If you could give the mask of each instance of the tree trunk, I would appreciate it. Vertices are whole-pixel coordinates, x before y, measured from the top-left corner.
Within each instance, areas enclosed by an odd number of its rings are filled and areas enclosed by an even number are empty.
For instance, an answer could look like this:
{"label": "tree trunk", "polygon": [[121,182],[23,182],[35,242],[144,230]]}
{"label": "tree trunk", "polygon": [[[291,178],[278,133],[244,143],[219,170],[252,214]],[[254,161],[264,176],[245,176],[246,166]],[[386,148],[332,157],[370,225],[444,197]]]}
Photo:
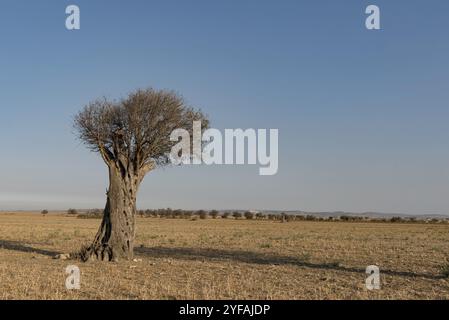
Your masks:
{"label": "tree trunk", "polygon": [[101,225],[92,244],[88,247],[82,249],[80,255],[82,260],[86,261],[90,259],[106,261],[117,261],[121,259],[133,260],[133,255],[135,231],[136,200],[138,185],[138,180],[134,178],[131,174],[112,166],[109,169],[109,174],[110,184],[107,193],[107,200]]}

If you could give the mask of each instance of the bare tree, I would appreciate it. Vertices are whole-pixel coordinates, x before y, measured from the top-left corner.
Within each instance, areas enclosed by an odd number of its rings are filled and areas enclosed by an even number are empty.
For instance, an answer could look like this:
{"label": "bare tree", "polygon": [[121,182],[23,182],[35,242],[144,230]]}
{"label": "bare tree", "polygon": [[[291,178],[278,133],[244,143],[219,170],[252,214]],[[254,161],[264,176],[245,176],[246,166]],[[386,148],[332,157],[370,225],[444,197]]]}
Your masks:
{"label": "bare tree", "polygon": [[75,126],[79,139],[85,143],[89,149],[100,154],[109,169],[109,187],[107,191],[107,199],[102,222],[93,242],[90,246],[82,248],[79,257],[84,261],[91,259],[97,259],[107,261],[115,261],[120,258],[133,259],[133,246],[135,234],[136,199],[139,187],[146,174],[158,167],[170,164],[170,150],[176,142],[170,141],[170,135],[174,129],[182,128],[188,130],[192,139],[193,133],[193,121],[201,121],[203,131],[210,124],[201,111],[197,111],[186,105],[182,97],[173,92],[150,89],[133,91],[127,98],[118,101],[98,100],[87,105],[75,118]]}

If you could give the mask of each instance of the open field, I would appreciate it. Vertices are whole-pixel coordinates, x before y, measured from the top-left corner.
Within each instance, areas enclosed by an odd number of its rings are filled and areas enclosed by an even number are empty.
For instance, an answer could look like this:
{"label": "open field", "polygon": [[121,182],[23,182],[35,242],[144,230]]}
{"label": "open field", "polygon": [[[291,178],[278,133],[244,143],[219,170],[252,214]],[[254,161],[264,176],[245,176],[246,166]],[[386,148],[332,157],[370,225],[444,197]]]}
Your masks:
{"label": "open field", "polygon": [[[446,259],[449,255],[449,225],[323,222],[281,222],[213,219],[192,221],[181,219],[137,218],[136,262],[123,261],[116,263],[65,261],[51,259],[54,254],[70,252],[91,241],[100,223],[99,219],[79,219],[55,214],[43,215],[27,213],[1,213],[0,218],[0,299],[238,299],[449,299],[449,279],[441,277],[441,267],[448,264]],[[81,290],[68,291],[65,287],[65,267],[75,263],[81,270]],[[369,265],[378,265],[381,271],[381,290],[368,291],[365,287],[365,268]]]}

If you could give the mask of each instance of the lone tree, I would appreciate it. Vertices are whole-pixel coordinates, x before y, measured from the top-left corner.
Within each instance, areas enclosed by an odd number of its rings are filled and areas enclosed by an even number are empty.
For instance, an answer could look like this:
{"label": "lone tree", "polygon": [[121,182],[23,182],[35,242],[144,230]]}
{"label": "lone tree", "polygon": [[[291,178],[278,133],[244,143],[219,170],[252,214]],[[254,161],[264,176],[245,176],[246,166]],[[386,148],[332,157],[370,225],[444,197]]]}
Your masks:
{"label": "lone tree", "polygon": [[102,223],[91,245],[82,248],[76,256],[84,261],[91,259],[107,261],[116,261],[122,258],[129,260],[133,258],[133,248],[135,233],[136,200],[139,187],[146,174],[158,167],[170,164],[170,156],[171,148],[178,142],[170,141],[170,135],[174,129],[184,129],[189,132],[192,140],[193,132],[193,121],[201,121],[201,129],[206,129],[210,123],[201,111],[197,111],[186,105],[182,97],[173,92],[161,90],[147,89],[135,91],[120,101],[97,100],[87,105],[75,118],[74,125],[80,139],[91,151],[99,153],[108,167],[109,171],[109,185]]}

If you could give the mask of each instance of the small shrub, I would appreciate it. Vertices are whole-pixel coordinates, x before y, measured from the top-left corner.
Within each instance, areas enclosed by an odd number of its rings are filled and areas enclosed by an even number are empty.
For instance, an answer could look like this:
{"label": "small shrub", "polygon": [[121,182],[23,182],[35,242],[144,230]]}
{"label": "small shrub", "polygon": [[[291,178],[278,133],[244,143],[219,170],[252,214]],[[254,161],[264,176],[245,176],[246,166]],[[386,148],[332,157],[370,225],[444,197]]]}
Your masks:
{"label": "small shrub", "polygon": [[145,217],[157,217],[157,214],[155,210],[146,209],[144,213]]}
{"label": "small shrub", "polygon": [[78,213],[76,209],[74,209],[70,208],[69,210],[68,208],[67,214],[70,215],[77,215]]}
{"label": "small shrub", "polygon": [[287,217],[287,216],[283,211],[280,215],[280,219],[282,223],[287,222],[288,222]]}
{"label": "small shrub", "polygon": [[242,213],[241,213],[237,211],[236,211],[234,212],[233,212],[232,216],[236,219],[240,219],[242,217]]}
{"label": "small shrub", "polygon": [[192,217],[193,216],[193,212],[188,210],[184,211],[183,212],[183,217],[186,219],[188,219]]}
{"label": "small shrub", "polygon": [[84,219],[101,219],[103,216],[103,211],[98,209],[93,209],[95,210],[90,210],[85,213],[79,214],[78,213],[77,218]]}
{"label": "small shrub", "polygon": [[175,218],[174,212],[171,208],[167,208],[165,211],[166,213],[166,217],[169,218]]}
{"label": "small shrub", "polygon": [[201,219],[206,219],[208,215],[208,213],[206,211],[202,210],[198,210],[196,213],[197,216]]}
{"label": "small shrub", "polygon": [[213,210],[209,212],[209,215],[214,219],[216,219],[218,216],[219,212],[217,210]]}
{"label": "small shrub", "polygon": [[225,212],[222,214],[222,218],[225,219],[229,218],[230,214],[229,212]]}
{"label": "small shrub", "polygon": [[445,278],[449,278],[449,263],[445,264],[447,265],[442,266],[440,271],[441,275]]}
{"label": "small shrub", "polygon": [[244,213],[244,217],[248,220],[252,220],[254,217],[254,213],[250,212],[251,211],[247,211]]}
{"label": "small shrub", "polygon": [[287,213],[282,212],[280,215],[280,219],[282,223],[289,222],[293,221],[294,220],[294,216],[286,214]]}
{"label": "small shrub", "polygon": [[44,217],[45,216],[48,214],[48,210],[45,209],[41,211],[41,213]]}
{"label": "small shrub", "polygon": [[404,220],[400,217],[392,217],[390,220],[390,222],[395,223],[399,223],[403,221]]}
{"label": "small shrub", "polygon": [[169,208],[165,208],[167,209],[158,209],[157,211],[159,216],[163,218],[172,218],[173,216],[173,210]]}
{"label": "small shrub", "polygon": [[183,214],[182,210],[176,209],[178,210],[174,210],[172,214],[173,216],[173,217],[177,218],[181,218],[183,215]]}
{"label": "small shrub", "polygon": [[256,219],[265,219],[265,215],[263,213],[259,212],[257,213],[256,214]]}

